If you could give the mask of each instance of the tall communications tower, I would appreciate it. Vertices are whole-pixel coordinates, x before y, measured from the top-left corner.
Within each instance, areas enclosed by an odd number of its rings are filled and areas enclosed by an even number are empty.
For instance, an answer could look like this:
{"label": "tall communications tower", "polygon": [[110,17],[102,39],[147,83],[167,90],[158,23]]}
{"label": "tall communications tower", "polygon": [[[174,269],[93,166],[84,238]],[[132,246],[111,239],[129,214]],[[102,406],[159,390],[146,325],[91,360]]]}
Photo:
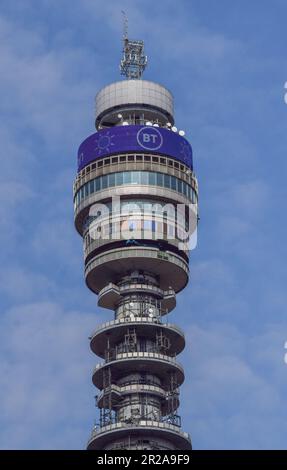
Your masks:
{"label": "tall communications tower", "polygon": [[119,449],[192,449],[189,435],[181,430],[181,419],[179,413],[179,386],[184,382],[184,370],[176,358],[185,346],[184,332],[166,319],[176,305],[176,295],[188,284],[190,244],[196,233],[198,185],[193,170],[192,149],[183,132],[175,128],[172,95],[163,85],[140,79],[147,63],[143,41],[132,41],[127,38],[127,23],[123,39],[124,47],[120,70],[125,79],[106,86],[96,95],[96,132],[83,141],[78,150],[78,171],[74,185],[75,228],[83,238],[86,285],[98,296],[98,306],[114,311],[114,318],[97,327],[90,339],[91,350],[103,360],[94,368],[92,381],[99,390],[96,400],[99,411],[99,419],[93,430],[87,448],[112,450]]}

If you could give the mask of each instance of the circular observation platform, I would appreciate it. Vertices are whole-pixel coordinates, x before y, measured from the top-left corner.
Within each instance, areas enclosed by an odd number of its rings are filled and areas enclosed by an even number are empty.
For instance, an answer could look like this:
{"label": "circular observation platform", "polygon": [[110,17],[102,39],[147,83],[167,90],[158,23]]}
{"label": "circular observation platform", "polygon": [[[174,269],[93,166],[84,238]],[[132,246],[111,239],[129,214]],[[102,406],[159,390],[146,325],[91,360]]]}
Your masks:
{"label": "circular observation platform", "polygon": [[104,358],[107,347],[109,342],[110,347],[113,347],[120,342],[126,333],[128,328],[134,328],[138,337],[142,336],[147,339],[154,339],[156,335],[162,332],[170,341],[170,346],[168,350],[170,355],[178,354],[184,350],[185,342],[184,333],[179,328],[172,324],[166,324],[153,321],[148,318],[137,318],[133,321],[127,321],[123,319],[119,319],[105,323],[99,327],[97,329],[92,335],[90,343],[91,350],[98,356]]}
{"label": "circular observation platform", "polygon": [[175,374],[177,386],[180,386],[184,381],[184,372],[182,366],[177,362],[176,358],[163,354],[151,352],[130,352],[115,354],[114,359],[97,365],[94,370],[92,378],[93,383],[98,389],[102,390],[104,387],[103,381],[104,371],[109,368],[114,381],[121,379],[124,371],[126,375],[135,371],[138,373],[145,372],[155,375],[160,379],[162,388],[168,390],[170,386],[170,375],[171,373]]}
{"label": "circular observation platform", "polygon": [[142,271],[151,272],[159,278],[159,288],[166,290],[172,287],[176,293],[184,289],[188,281],[189,271],[188,262],[180,255],[167,250],[163,251],[156,247],[144,247],[136,246],[134,247],[122,247],[115,249],[107,250],[102,253],[96,255],[85,265],[85,272],[86,284],[92,291],[98,294],[103,288],[111,282],[116,282],[122,278],[123,274],[137,270]]}
{"label": "circular observation platform", "polygon": [[167,423],[149,420],[140,420],[137,424],[117,423],[109,425],[93,430],[92,435],[88,443],[87,448],[89,450],[98,450],[102,449],[113,440],[124,440],[127,436],[129,437],[143,439],[160,439],[169,442],[171,450],[188,450],[192,449],[190,435],[181,431],[177,426]]}

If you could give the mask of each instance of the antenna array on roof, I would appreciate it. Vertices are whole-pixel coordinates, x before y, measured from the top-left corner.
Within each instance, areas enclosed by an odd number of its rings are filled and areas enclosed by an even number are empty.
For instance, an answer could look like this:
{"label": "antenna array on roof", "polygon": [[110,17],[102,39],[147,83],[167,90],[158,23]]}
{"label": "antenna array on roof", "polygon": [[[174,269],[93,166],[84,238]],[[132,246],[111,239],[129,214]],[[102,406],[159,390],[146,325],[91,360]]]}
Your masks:
{"label": "antenna array on roof", "polygon": [[123,75],[128,79],[140,79],[146,67],[147,63],[147,57],[144,53],[144,42],[140,40],[128,40],[128,20],[127,16],[124,11],[122,11],[123,17],[123,57],[120,63],[120,67],[121,75]]}

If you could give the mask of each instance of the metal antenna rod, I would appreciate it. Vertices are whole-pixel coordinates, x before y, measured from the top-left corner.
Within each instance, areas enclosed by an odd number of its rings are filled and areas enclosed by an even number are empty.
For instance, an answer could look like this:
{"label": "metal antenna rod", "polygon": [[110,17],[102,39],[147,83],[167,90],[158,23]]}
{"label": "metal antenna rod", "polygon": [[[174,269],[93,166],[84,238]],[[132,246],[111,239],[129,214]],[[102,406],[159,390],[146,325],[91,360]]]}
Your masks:
{"label": "metal antenna rod", "polygon": [[123,17],[123,40],[124,42],[127,38],[128,40],[128,18],[125,12],[125,11],[122,10],[121,12]]}

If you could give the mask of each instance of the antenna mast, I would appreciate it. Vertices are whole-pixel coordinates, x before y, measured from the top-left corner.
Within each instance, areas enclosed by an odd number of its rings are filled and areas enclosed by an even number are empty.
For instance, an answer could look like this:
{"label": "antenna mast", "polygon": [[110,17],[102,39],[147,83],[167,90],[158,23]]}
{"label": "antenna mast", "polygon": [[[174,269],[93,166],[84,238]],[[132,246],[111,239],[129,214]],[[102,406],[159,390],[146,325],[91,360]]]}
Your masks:
{"label": "antenna mast", "polygon": [[122,10],[123,20],[123,40],[124,42],[127,38],[128,40],[128,18],[125,12],[125,11]]}
{"label": "antenna mast", "polygon": [[120,63],[120,67],[121,75],[125,76],[128,79],[141,79],[143,73],[146,67],[147,63],[147,57],[144,53],[144,42],[140,40],[128,40],[128,18],[125,12],[122,10],[123,20],[123,57]]}

